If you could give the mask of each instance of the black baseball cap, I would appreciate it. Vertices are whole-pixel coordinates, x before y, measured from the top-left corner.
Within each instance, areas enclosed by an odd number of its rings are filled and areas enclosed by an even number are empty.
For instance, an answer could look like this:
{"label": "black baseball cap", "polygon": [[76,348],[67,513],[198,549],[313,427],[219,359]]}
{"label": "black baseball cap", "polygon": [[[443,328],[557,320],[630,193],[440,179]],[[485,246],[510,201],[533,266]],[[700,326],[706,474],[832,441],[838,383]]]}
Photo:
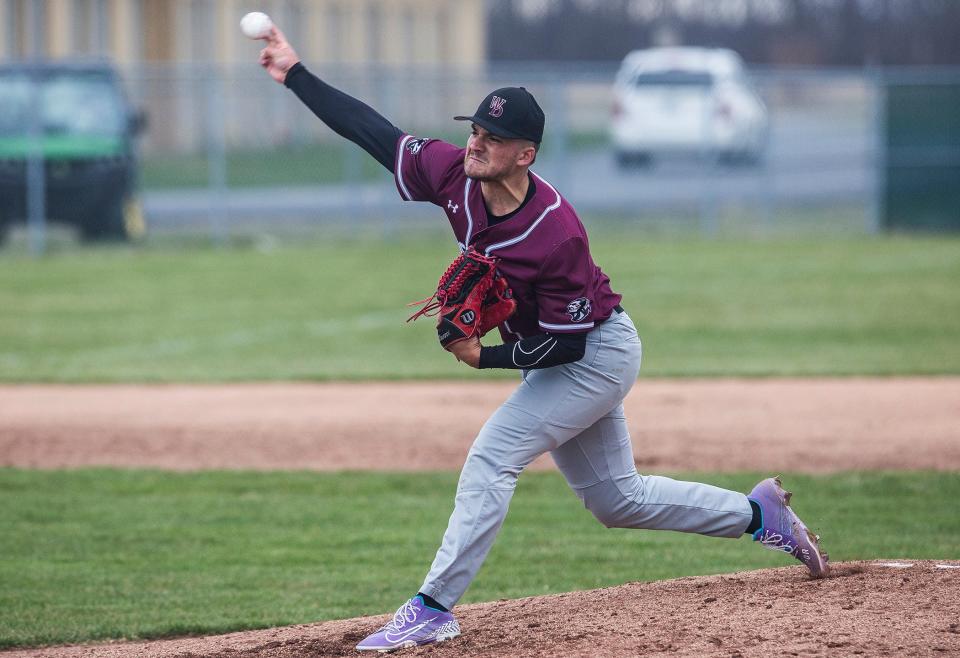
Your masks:
{"label": "black baseball cap", "polygon": [[505,87],[493,91],[483,100],[473,116],[455,116],[454,120],[470,121],[496,135],[513,139],[526,139],[538,144],[542,141],[545,119],[545,115],[533,96],[523,87]]}

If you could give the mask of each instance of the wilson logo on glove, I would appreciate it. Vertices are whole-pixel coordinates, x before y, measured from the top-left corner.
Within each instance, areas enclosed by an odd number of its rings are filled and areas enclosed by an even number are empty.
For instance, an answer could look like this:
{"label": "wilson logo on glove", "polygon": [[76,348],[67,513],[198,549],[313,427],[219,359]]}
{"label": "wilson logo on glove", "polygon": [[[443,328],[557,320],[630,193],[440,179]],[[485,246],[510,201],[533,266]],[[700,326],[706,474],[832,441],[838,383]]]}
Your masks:
{"label": "wilson logo on glove", "polygon": [[440,279],[437,290],[432,296],[409,305],[426,305],[408,318],[408,322],[423,316],[438,316],[437,332],[439,340],[445,348],[454,343],[474,336],[481,337],[512,315],[516,309],[516,302],[505,280],[496,269],[497,258],[483,255],[471,247],[468,251],[459,255],[447,269]]}

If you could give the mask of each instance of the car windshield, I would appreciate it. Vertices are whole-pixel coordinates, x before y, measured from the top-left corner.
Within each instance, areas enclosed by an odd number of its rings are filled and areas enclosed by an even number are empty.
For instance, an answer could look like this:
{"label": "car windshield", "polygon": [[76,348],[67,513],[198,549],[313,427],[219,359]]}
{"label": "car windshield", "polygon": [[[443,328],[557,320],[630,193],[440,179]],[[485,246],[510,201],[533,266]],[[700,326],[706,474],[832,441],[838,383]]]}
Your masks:
{"label": "car windshield", "polygon": [[656,71],[642,72],[635,75],[631,81],[633,85],[638,87],[655,86],[669,86],[702,87],[710,86],[713,82],[711,74],[701,71],[666,70],[668,71]]}
{"label": "car windshield", "polygon": [[114,136],[123,132],[125,120],[121,101],[110,78],[106,75],[94,73],[53,74],[38,80],[23,73],[2,73],[0,77],[0,135],[26,135],[30,131],[34,87],[39,83],[42,124],[45,135],[99,135]]}

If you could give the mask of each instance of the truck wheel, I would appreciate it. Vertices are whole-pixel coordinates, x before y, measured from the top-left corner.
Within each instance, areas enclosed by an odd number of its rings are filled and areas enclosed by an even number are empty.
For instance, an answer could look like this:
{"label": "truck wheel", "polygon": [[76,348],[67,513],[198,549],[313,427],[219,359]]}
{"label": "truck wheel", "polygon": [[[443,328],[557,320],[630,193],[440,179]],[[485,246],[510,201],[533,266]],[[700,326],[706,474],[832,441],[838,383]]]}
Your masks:
{"label": "truck wheel", "polygon": [[100,242],[124,240],[126,236],[123,231],[122,212],[122,205],[118,202],[112,202],[104,210],[99,213],[88,216],[80,225],[80,239],[85,242]]}
{"label": "truck wheel", "polygon": [[103,213],[87,219],[80,227],[80,236],[82,241],[89,242],[128,241],[134,238],[142,237],[145,228],[139,207],[133,199],[120,199],[110,203]]}

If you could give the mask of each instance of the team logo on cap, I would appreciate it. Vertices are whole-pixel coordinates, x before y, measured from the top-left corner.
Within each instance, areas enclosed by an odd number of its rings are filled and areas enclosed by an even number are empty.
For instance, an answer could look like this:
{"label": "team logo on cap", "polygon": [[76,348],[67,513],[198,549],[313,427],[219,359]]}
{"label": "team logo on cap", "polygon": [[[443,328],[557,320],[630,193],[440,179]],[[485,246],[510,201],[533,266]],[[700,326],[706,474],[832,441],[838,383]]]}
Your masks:
{"label": "team logo on cap", "polygon": [[501,117],[503,113],[503,107],[507,100],[498,96],[493,96],[491,100],[490,107],[489,115],[495,118]]}
{"label": "team logo on cap", "polygon": [[570,317],[572,322],[579,322],[588,317],[591,311],[591,303],[586,297],[580,297],[567,304],[566,310]]}

